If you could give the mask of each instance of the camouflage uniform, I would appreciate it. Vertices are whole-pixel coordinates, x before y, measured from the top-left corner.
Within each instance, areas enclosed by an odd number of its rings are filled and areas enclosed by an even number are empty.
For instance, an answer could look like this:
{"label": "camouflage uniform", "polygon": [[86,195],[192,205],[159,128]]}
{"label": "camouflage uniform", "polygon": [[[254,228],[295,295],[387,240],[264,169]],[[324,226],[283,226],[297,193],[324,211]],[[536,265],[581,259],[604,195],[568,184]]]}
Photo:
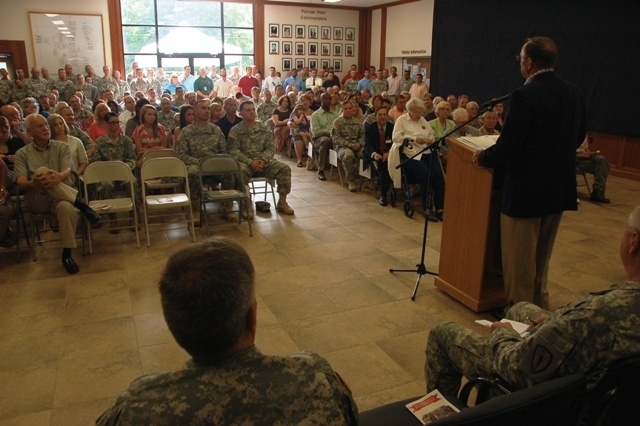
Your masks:
{"label": "camouflage uniform", "polygon": [[118,84],[113,77],[109,77],[108,79],[104,77],[94,79],[94,84],[98,89],[100,94],[105,90],[111,90],[115,97],[118,90]]}
{"label": "camouflage uniform", "polygon": [[147,96],[147,92],[150,87],[152,87],[148,80],[144,78],[142,79],[138,79],[136,78],[130,82],[130,88],[132,96],[138,91],[141,91],[146,96]]}
{"label": "camouflage uniform", "polygon": [[258,107],[257,105],[257,114],[259,119],[263,122],[265,122],[272,117],[274,109],[278,107],[278,105],[277,105],[272,102],[267,102],[263,101]]}
{"label": "camouflage uniform", "polygon": [[7,79],[7,80],[0,79],[0,103],[5,104],[10,103],[14,85],[13,81]]}
{"label": "camouflage uniform", "polygon": [[289,424],[340,425],[357,425],[357,407],[349,390],[326,360],[314,353],[306,351],[288,356],[268,356],[261,354],[257,348],[253,347],[229,357],[212,366],[199,365],[192,360],[180,371],[142,376],[132,383],[127,391],[120,395],[115,405],[104,413],[95,423],[100,426],[118,425],[122,426],[150,424],[157,425],[280,425]]}
{"label": "camouflage uniform", "polygon": [[385,79],[374,79],[371,84],[372,90],[371,89],[372,95],[382,94],[381,93],[388,90],[388,81]]}
{"label": "camouflage uniform", "polygon": [[523,388],[558,377],[579,373],[587,374],[590,386],[602,377],[608,364],[617,359],[640,353],[640,283],[628,281],[597,292],[568,304],[551,313],[527,302],[516,303],[507,313],[506,318],[526,323],[541,316],[548,316],[547,320],[533,328],[528,336],[522,337],[512,329],[497,328],[488,338],[453,323],[439,323],[431,331],[427,342],[425,372],[428,392],[436,388],[443,392],[455,395],[459,389],[461,376],[497,374],[517,388]]}
{"label": "camouflage uniform", "polygon": [[29,78],[24,81],[25,87],[28,91],[29,94],[37,99],[40,95],[44,95],[48,94],[49,90],[49,83],[47,80],[39,78],[35,79],[33,78]]}
{"label": "camouflage uniform", "polygon": [[26,98],[30,96],[30,92],[28,88],[24,86],[21,88],[19,88],[15,85],[14,84],[11,96],[11,100],[17,102],[19,102]]}
{"label": "camouflage uniform", "polygon": [[259,159],[263,160],[266,164],[263,171],[264,176],[270,179],[275,179],[277,183],[277,193],[286,195],[290,193],[291,189],[291,170],[289,166],[274,159],[275,147],[275,139],[274,135],[264,123],[257,121],[249,128],[243,120],[231,128],[228,138],[228,152],[240,162],[241,170],[244,184],[246,185],[254,173],[249,166],[253,161]]}
{"label": "camouflage uniform", "polygon": [[125,92],[127,92],[131,93],[131,89],[128,82],[125,80],[120,80],[120,82],[116,82],[117,86],[117,90],[114,93],[115,98],[118,99],[124,97]]}
{"label": "camouflage uniform", "polygon": [[415,80],[409,78],[409,80],[405,80],[403,77],[400,81],[399,90],[401,92],[408,92],[413,84],[415,83]]}
{"label": "camouflage uniform", "polygon": [[349,79],[345,82],[344,89],[347,91],[353,91],[357,90],[357,88],[359,80],[357,79]]}
{"label": "camouflage uniform", "polygon": [[[331,131],[331,137],[339,158],[342,160],[347,182],[354,182],[359,173],[359,160],[363,158],[364,140],[364,132],[362,124],[356,118],[346,118],[340,115],[333,123]],[[359,151],[355,152],[348,146],[355,142],[360,143],[361,147]]]}
{"label": "camouflage uniform", "polygon": [[57,90],[59,93],[59,100],[61,101],[68,102],[70,97],[75,93],[75,85],[69,80],[64,81],[58,80],[51,80],[50,84],[51,88]]}
{"label": "camouflage uniform", "polygon": [[[107,135],[103,135],[96,140],[96,147],[91,159],[91,163],[102,161],[121,161],[128,165],[132,171],[136,168],[137,155],[133,141],[128,137],[120,134],[117,139],[113,140]],[[113,182],[102,182],[97,185],[96,191],[100,199],[115,198],[115,188]],[[140,200],[140,189],[134,177],[134,192],[138,200]],[[116,186],[126,188],[128,186],[121,183]]]}
{"label": "camouflage uniform", "polygon": [[177,143],[176,150],[180,158],[187,167],[190,191],[192,199],[201,199],[200,191],[199,161],[206,156],[214,154],[227,154],[226,142],[223,134],[219,127],[210,123],[206,123],[204,127],[200,128],[194,124],[190,124],[182,129]]}
{"label": "camouflage uniform", "polygon": [[70,131],[69,134],[81,140],[86,151],[93,147],[94,143],[91,139],[88,134],[77,127],[73,125],[68,127]]}
{"label": "camouflage uniform", "polygon": [[78,84],[76,87],[76,91],[79,91],[83,93],[85,100],[85,104],[90,107],[93,107],[93,102],[99,98],[99,92],[97,87],[91,84],[85,83],[81,88]]}
{"label": "camouflage uniform", "polygon": [[186,99],[179,99],[175,98],[177,99],[173,99],[171,103],[172,107],[180,108],[181,106],[186,104]]}
{"label": "camouflage uniform", "polygon": [[172,133],[175,126],[174,118],[176,114],[174,111],[170,111],[167,113],[159,109],[158,114],[158,123],[162,124],[168,132],[168,133]]}

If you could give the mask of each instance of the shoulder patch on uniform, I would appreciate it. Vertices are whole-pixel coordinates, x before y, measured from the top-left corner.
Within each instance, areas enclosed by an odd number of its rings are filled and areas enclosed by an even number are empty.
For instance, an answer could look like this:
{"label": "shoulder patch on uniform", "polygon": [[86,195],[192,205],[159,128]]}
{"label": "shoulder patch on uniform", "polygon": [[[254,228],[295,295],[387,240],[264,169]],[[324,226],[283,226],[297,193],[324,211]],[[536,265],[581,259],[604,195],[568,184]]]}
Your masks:
{"label": "shoulder patch on uniform", "polygon": [[537,345],[534,351],[533,355],[531,359],[531,371],[534,373],[539,373],[543,371],[548,368],[551,364],[553,360],[553,355],[548,349],[541,345]]}

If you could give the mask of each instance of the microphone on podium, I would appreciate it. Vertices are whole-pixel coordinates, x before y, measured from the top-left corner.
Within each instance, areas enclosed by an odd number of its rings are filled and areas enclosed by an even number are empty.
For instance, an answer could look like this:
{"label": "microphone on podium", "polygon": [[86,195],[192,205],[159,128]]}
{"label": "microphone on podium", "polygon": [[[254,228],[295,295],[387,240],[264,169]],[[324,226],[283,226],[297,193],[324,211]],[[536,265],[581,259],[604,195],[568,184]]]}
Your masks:
{"label": "microphone on podium", "polygon": [[510,98],[510,94],[506,95],[489,100],[491,101],[485,102],[482,106],[483,108],[496,106],[494,105],[501,103],[502,103],[506,101]]}

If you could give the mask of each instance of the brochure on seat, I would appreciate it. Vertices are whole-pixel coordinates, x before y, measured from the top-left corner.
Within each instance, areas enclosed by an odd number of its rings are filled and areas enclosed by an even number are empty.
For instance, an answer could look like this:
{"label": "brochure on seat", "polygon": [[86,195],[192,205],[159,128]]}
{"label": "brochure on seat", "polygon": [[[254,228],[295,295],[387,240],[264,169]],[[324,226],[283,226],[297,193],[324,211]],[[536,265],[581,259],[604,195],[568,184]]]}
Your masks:
{"label": "brochure on seat", "polygon": [[445,398],[438,390],[434,390],[423,397],[406,405],[407,409],[424,425],[426,425],[442,418],[447,417],[460,411]]}
{"label": "brochure on seat", "polygon": [[[517,321],[511,320],[504,318],[500,322],[505,323],[509,323],[517,333],[518,332],[523,338],[529,334],[529,328],[531,324],[522,323]],[[487,320],[476,320],[475,322],[479,324],[487,327],[491,327],[492,322]]]}

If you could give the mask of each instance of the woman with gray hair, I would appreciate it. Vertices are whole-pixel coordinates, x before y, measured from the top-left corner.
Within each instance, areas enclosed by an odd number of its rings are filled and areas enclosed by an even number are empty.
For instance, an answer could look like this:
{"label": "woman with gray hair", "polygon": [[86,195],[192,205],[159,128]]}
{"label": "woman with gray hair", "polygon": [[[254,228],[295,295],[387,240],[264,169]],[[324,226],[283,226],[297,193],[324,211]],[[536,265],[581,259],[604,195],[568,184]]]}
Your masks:
{"label": "woman with gray hair", "polygon": [[[426,215],[429,183],[433,191],[433,199],[436,210],[429,212],[428,217],[431,221],[443,220],[444,194],[444,175],[436,147],[430,148],[436,139],[433,129],[424,118],[425,108],[424,100],[413,98],[406,105],[407,112],[396,120],[392,137],[393,143],[389,157],[389,170],[395,188],[401,187],[401,176],[399,171],[396,167],[400,162],[412,157],[412,159],[403,164],[404,169],[420,183],[421,191],[422,205]],[[426,147],[425,151],[418,155]]]}

